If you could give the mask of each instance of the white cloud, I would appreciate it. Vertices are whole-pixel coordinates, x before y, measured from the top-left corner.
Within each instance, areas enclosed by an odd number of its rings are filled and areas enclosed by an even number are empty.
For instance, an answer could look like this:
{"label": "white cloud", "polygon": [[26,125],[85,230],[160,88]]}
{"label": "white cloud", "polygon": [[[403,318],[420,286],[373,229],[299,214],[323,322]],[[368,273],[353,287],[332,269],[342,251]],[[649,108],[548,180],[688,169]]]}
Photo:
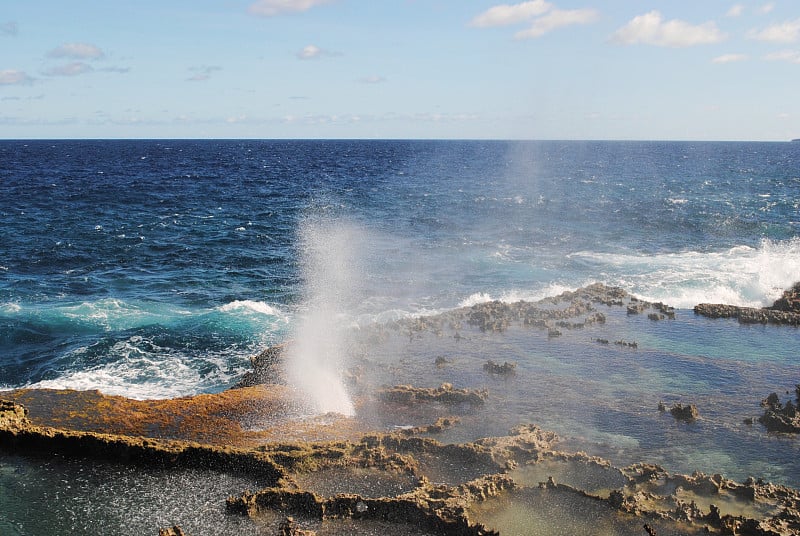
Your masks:
{"label": "white cloud", "polygon": [[364,77],[359,80],[361,83],[368,84],[377,84],[385,82],[387,80],[382,76],[376,75],[372,75],[370,76]]}
{"label": "white cloud", "polygon": [[744,6],[741,4],[738,4],[734,5],[727,11],[726,16],[729,17],[737,17],[741,16],[744,11]]}
{"label": "white cloud", "polygon": [[43,74],[50,76],[75,76],[87,73],[93,70],[91,66],[83,62],[73,62],[66,64],[57,66],[47,69]]}
{"label": "white cloud", "polygon": [[48,56],[52,58],[94,59],[98,59],[104,57],[104,53],[101,49],[94,45],[86,43],[66,43],[49,52]]}
{"label": "white cloud", "polygon": [[271,17],[281,15],[287,13],[294,13],[307,11],[313,7],[327,3],[331,0],[258,0],[247,8],[250,14],[266,17]]}
{"label": "white cloud", "polygon": [[599,19],[599,13],[592,9],[588,9],[565,10],[553,10],[543,16],[535,19],[532,26],[527,30],[521,31],[515,34],[515,39],[520,39],[537,38],[551,31],[562,27],[581,24],[582,25],[593,23]]}
{"label": "white cloud", "polygon": [[311,59],[319,57],[323,54],[323,50],[315,45],[307,45],[297,54],[298,58],[303,59]]}
{"label": "white cloud", "polygon": [[660,12],[652,11],[643,15],[634,17],[630,22],[615,32],[612,38],[612,42],[625,45],[642,44],[669,47],[685,47],[704,44],[718,43],[725,39],[726,35],[719,30],[714,22],[709,22],[698,25],[694,25],[678,19],[664,20]]}
{"label": "white cloud", "polygon": [[23,71],[17,70],[0,70],[0,85],[22,85],[29,84],[34,80]]}
{"label": "white cloud", "polygon": [[302,50],[297,53],[297,57],[304,60],[307,59],[313,59],[318,58],[324,54],[323,50],[317,46],[312,44],[308,44],[310,45],[305,46]]}
{"label": "white cloud", "polygon": [[792,43],[800,40],[800,19],[795,20],[773,25],[761,30],[752,30],[748,33],[748,37],[755,40],[762,41],[780,43]]}
{"label": "white cloud", "polygon": [[295,54],[297,58],[303,60],[307,60],[320,58],[324,56],[329,57],[340,56],[341,54],[337,52],[324,49],[312,44],[309,44]]}
{"label": "white cloud", "polygon": [[738,62],[747,60],[750,57],[745,54],[740,54],[733,53],[729,54],[725,54],[714,58],[713,57],[712,62],[721,64]]}
{"label": "white cloud", "polygon": [[794,50],[782,50],[784,51],[775,52],[764,56],[764,59],[771,61],[783,61],[795,64],[800,64],[800,51]]}
{"label": "white cloud", "polygon": [[472,19],[469,26],[478,27],[491,27],[512,25],[528,21],[537,16],[544,14],[552,8],[552,5],[544,0],[533,0],[525,2],[511,5],[507,4],[498,5],[491,8]]}
{"label": "white cloud", "polygon": [[773,11],[775,6],[775,5],[772,1],[761,6],[758,11],[762,14],[767,14]]}

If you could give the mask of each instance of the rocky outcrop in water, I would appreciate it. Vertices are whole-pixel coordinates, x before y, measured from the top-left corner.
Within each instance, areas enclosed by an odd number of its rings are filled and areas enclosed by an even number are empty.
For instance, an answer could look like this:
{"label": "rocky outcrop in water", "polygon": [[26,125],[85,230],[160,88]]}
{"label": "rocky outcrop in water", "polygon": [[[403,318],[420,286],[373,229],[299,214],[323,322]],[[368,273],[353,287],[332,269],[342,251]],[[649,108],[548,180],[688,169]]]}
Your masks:
{"label": "rocky outcrop in water", "polygon": [[445,383],[437,388],[423,388],[406,385],[401,385],[379,390],[377,394],[380,399],[387,402],[409,405],[425,402],[436,402],[446,404],[462,404],[483,405],[489,394],[487,389],[462,389],[454,388],[452,384]]}
{"label": "rocky outcrop in water", "polygon": [[491,374],[500,375],[511,375],[515,373],[516,369],[516,363],[504,362],[502,365],[491,360],[483,365],[483,370]]}
{"label": "rocky outcrop in water", "polygon": [[711,318],[734,318],[743,324],[771,324],[795,326],[800,326],[800,283],[796,283],[792,288],[785,291],[782,297],[776,301],[772,306],[763,308],[742,307],[722,304],[710,304],[706,303],[696,305],[694,309],[695,314]]}
{"label": "rocky outcrop in water", "polygon": [[763,308],[757,308],[743,307],[719,304],[699,304],[694,307],[695,314],[711,318],[736,318],[740,324],[772,324],[794,326],[800,326],[800,313],[782,311]]}
{"label": "rocky outcrop in water", "polygon": [[283,359],[288,343],[284,343],[266,348],[266,349],[250,357],[250,362],[253,369],[244,374],[234,387],[235,388],[248,387],[261,384],[269,384],[284,383],[284,378],[282,369]]}
{"label": "rocky outcrop in water", "polygon": [[780,311],[796,313],[800,313],[800,281],[783,293],[782,297],[775,301],[773,305],[769,309]]}
{"label": "rocky outcrop in water", "polygon": [[787,433],[800,433],[800,410],[797,409],[800,404],[800,384],[796,388],[797,397],[795,402],[788,400],[785,404],[781,403],[780,399],[777,393],[772,393],[760,403],[764,410],[764,414],[758,419],[769,431]]}
{"label": "rocky outcrop in water", "polygon": [[677,420],[689,423],[695,422],[699,417],[699,412],[696,406],[692,404],[684,405],[676,402],[670,409],[670,414]]}

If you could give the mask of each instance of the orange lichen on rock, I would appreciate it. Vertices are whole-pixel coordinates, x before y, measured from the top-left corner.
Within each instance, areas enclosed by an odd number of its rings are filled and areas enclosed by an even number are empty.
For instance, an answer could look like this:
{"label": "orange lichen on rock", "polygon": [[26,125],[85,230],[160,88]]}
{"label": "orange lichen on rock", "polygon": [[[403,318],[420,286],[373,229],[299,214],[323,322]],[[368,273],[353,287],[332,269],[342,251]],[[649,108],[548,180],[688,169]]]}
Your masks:
{"label": "orange lichen on rock", "polygon": [[293,399],[293,392],[288,387],[279,385],[258,385],[218,393],[171,399],[137,400],[90,391],[23,389],[1,393],[3,398],[23,405],[28,409],[30,421],[36,425],[67,429],[152,438],[195,441],[207,444],[249,446],[262,444],[275,439],[314,441],[340,437],[356,437],[362,433],[357,424],[339,416],[327,416],[308,419],[291,419]]}

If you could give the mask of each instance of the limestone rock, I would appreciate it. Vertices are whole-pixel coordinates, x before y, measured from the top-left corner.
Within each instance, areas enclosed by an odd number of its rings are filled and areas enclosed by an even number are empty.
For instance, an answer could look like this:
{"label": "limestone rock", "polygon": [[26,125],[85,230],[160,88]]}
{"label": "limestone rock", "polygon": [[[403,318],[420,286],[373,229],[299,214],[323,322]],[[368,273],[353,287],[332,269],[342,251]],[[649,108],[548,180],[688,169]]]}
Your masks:
{"label": "limestone rock", "polygon": [[794,286],[784,292],[781,298],[775,301],[769,309],[788,312],[800,313],[800,282],[796,282]]}
{"label": "limestone rock", "polygon": [[676,403],[670,409],[670,413],[677,419],[689,423],[696,421],[699,416],[699,412],[696,406],[692,404],[686,405]]}

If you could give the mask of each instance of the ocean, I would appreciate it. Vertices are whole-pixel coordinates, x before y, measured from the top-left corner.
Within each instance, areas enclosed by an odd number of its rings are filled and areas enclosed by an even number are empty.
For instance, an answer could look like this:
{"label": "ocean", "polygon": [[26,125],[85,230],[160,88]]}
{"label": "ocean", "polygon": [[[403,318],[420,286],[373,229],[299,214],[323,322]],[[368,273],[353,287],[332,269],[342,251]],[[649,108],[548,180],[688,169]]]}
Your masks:
{"label": "ocean", "polygon": [[[743,425],[741,416],[759,415],[758,401],[773,391],[793,390],[800,377],[797,327],[751,326],[693,316],[692,306],[705,302],[764,307],[800,278],[800,143],[569,141],[436,141],[30,140],[0,143],[0,387],[93,389],[140,399],[183,396],[229,389],[249,368],[250,354],[297,336],[304,320],[320,309],[355,328],[402,318],[436,313],[491,300],[536,300],[597,282],[621,287],[637,297],[677,308],[675,322],[619,324],[639,348],[622,356],[582,340],[544,341],[533,346],[510,337],[499,344],[481,341],[475,359],[513,360],[520,366],[516,385],[498,386],[479,374],[461,378],[470,388],[488,382],[507,404],[488,431],[501,433],[522,421],[535,422],[618,462],[653,461],[675,471],[721,472],[735,479],[753,475],[799,487],[798,442]],[[667,430],[655,407],[659,400],[696,402],[709,418],[687,431]],[[539,407],[529,401],[549,381],[550,404]],[[435,386],[443,379],[420,372],[414,379]],[[420,350],[419,360],[431,360],[440,348]]]}

